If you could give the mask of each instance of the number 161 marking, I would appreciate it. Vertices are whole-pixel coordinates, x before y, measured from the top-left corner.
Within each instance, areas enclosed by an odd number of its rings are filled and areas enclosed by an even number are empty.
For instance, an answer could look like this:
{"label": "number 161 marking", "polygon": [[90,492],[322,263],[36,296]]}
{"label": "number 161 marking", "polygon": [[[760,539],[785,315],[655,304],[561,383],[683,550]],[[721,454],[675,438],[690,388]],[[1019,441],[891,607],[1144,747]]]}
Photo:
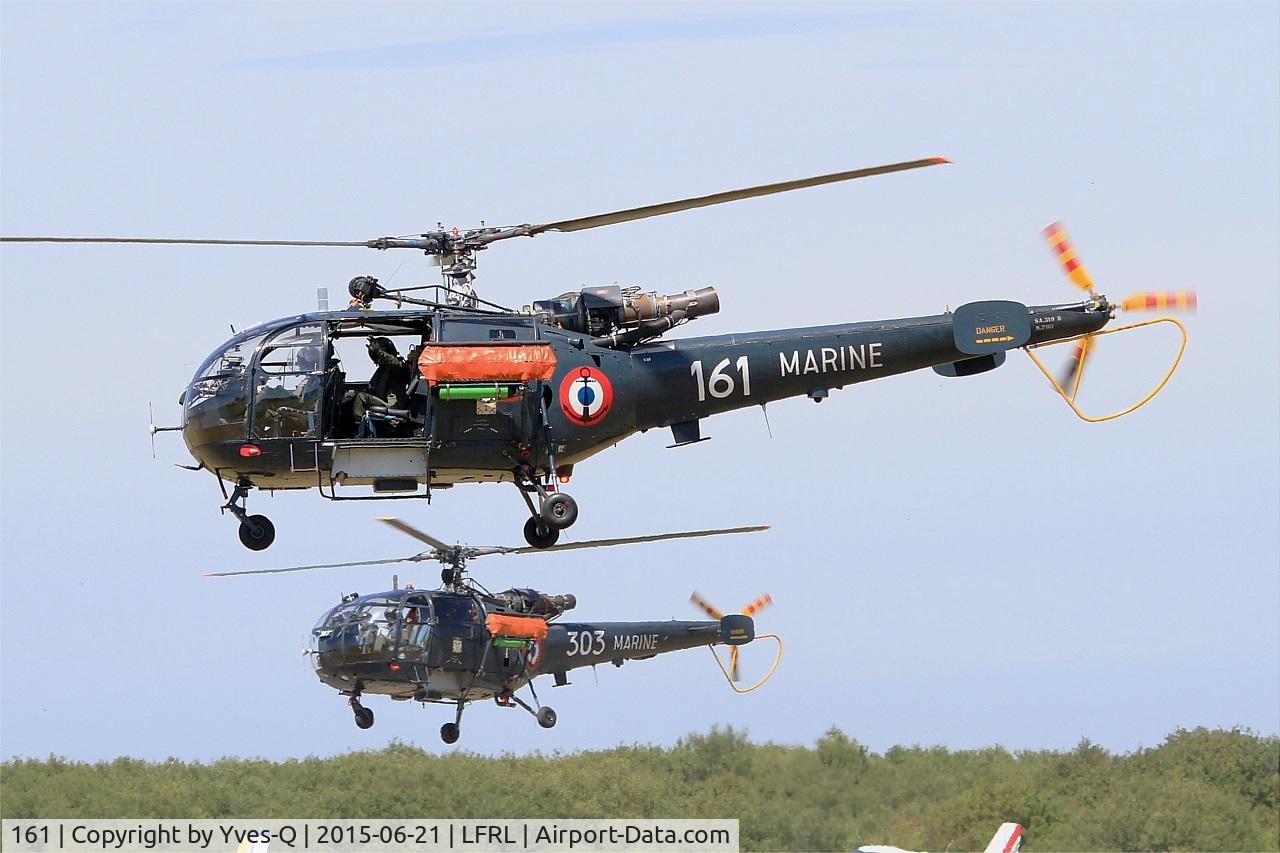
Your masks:
{"label": "number 161 marking", "polygon": [[[705,401],[708,393],[714,398],[723,399],[733,394],[736,386],[733,376],[727,370],[730,364],[730,359],[726,358],[718,362],[708,378],[704,379],[702,360],[692,361],[690,369],[696,380],[699,403]],[[751,395],[748,357],[744,355],[736,360],[735,364],[741,377],[743,397]]]}

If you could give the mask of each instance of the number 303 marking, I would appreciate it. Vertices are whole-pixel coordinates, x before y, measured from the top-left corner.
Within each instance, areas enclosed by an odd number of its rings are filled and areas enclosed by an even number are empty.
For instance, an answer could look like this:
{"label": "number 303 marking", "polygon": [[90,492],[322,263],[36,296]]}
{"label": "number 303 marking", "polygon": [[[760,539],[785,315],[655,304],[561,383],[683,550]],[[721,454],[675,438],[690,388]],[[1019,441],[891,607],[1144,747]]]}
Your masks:
{"label": "number 303 marking", "polygon": [[[702,360],[693,361],[690,368],[691,374],[695,377],[699,402],[705,402],[708,392],[712,398],[721,399],[731,396],[736,388],[733,376],[725,370],[730,366],[730,358],[725,358],[720,361],[704,381]],[[748,357],[744,355],[736,360],[735,364],[741,377],[743,397],[751,395]]]}
{"label": "number 303 marking", "polygon": [[603,654],[605,650],[604,630],[587,630],[579,632],[568,631],[569,648],[566,656],[582,656]]}

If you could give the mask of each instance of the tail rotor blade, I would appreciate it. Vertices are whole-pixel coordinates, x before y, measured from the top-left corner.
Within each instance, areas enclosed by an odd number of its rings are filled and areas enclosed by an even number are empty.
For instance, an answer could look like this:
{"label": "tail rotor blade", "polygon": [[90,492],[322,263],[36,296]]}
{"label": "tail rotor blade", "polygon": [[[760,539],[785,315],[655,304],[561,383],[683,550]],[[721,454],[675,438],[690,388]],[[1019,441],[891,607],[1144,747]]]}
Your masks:
{"label": "tail rotor blade", "polygon": [[1094,283],[1089,273],[1080,260],[1065,228],[1061,222],[1055,222],[1045,228],[1042,232],[1067,276],[1076,286],[1087,292],[1093,293]]}
{"label": "tail rotor blade", "polygon": [[690,602],[705,613],[712,619],[719,620],[723,618],[724,614],[710,603],[695,590],[691,595]]}
{"label": "tail rotor blade", "polygon": [[731,682],[738,682],[740,679],[739,660],[740,656],[740,646],[732,646],[730,650],[730,673],[729,677]]}
{"label": "tail rotor blade", "polygon": [[743,607],[742,614],[749,617],[771,605],[773,600],[769,594],[765,594]]}
{"label": "tail rotor blade", "polygon": [[1193,312],[1197,310],[1198,304],[1196,290],[1179,290],[1177,291],[1152,291],[1135,294],[1125,299],[1119,307],[1124,311],[1140,311],[1144,310],[1161,311],[1180,311]]}
{"label": "tail rotor blade", "polygon": [[1093,337],[1089,336],[1075,342],[1070,360],[1058,379],[1058,385],[1074,399],[1082,379],[1084,367],[1093,346]]}

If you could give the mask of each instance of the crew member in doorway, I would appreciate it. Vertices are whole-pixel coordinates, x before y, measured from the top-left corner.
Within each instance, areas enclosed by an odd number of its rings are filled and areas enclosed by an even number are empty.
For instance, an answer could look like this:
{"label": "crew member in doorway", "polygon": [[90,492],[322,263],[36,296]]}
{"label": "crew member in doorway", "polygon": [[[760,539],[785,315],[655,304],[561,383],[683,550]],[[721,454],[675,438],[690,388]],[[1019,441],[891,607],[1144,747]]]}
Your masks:
{"label": "crew member in doorway", "polygon": [[400,356],[394,342],[386,337],[369,338],[368,353],[370,358],[377,367],[369,382],[367,391],[361,391],[354,398],[353,413],[357,421],[364,419],[368,406],[383,406],[390,409],[403,408],[407,400],[407,387],[412,372],[408,362]]}

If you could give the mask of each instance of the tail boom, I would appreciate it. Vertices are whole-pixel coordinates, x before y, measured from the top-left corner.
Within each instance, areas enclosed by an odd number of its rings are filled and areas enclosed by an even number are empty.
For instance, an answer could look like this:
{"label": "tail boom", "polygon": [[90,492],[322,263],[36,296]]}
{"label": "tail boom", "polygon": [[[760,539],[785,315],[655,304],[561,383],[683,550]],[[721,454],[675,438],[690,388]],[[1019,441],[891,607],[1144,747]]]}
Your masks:
{"label": "tail boom", "polygon": [[[927,368],[962,362],[1014,348],[1072,338],[1101,329],[1110,320],[1110,310],[1096,301],[1027,308],[1016,303],[974,303],[951,313],[923,317],[696,338],[651,344],[636,348],[637,429],[687,424],[718,413],[798,396],[822,400],[835,388]],[[984,325],[982,307],[1012,305],[1026,312],[1020,323],[1024,331],[1008,329],[1013,324],[993,321]]]}

